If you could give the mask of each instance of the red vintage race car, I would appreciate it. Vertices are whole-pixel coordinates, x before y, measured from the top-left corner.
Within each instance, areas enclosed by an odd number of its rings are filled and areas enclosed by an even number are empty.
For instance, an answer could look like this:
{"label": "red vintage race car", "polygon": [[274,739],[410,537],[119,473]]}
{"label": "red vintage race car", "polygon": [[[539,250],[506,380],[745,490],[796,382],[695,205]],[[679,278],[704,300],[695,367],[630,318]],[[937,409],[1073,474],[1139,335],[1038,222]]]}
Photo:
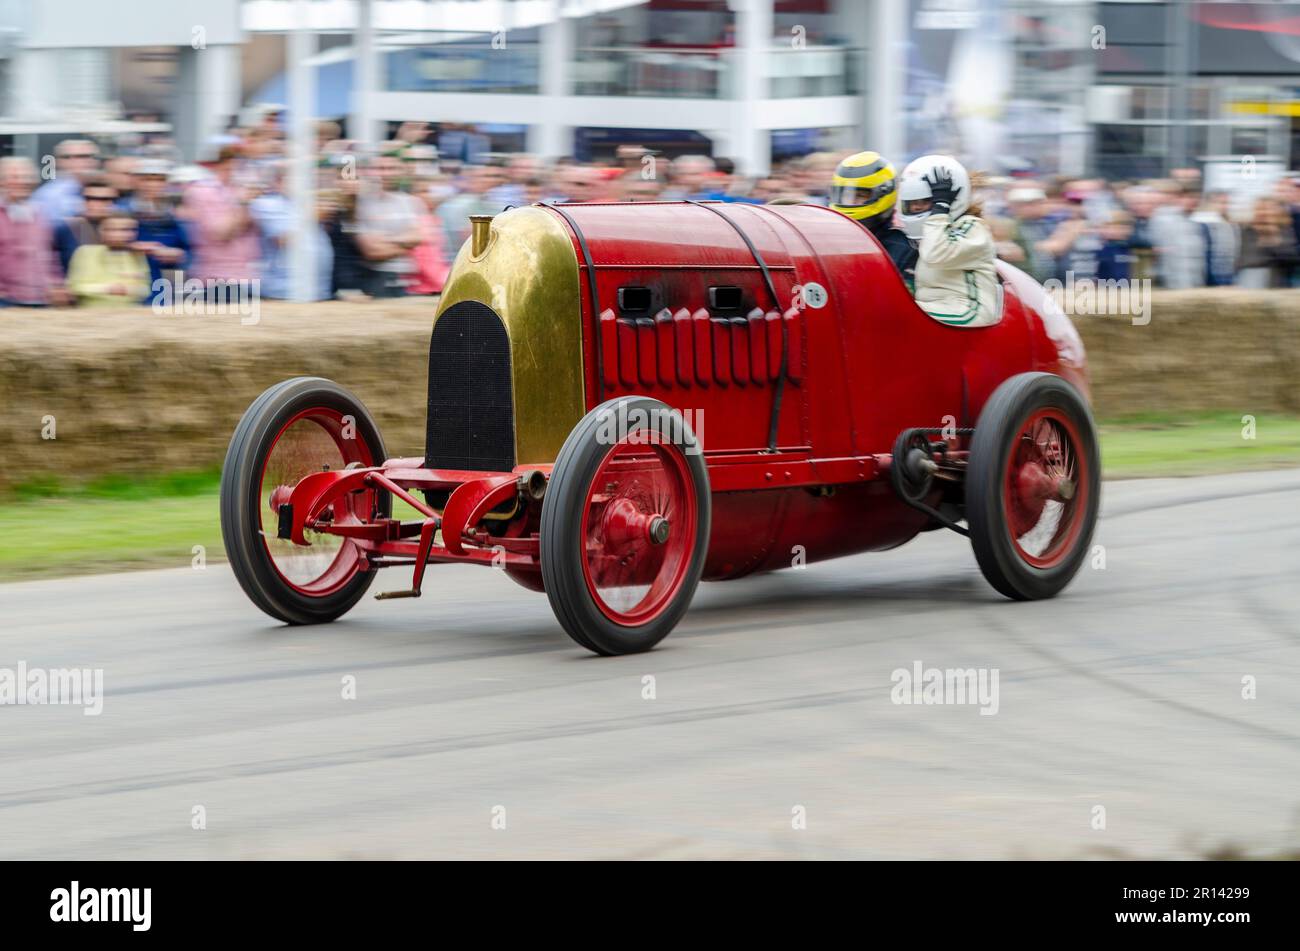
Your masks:
{"label": "red vintage race car", "polygon": [[[578,644],[603,655],[648,650],[669,633],[685,613],[698,583],[903,544],[920,532],[941,527],[969,536],[979,566],[994,589],[1016,600],[1051,597],[1070,581],[1087,553],[1099,503],[1099,459],[1083,347],[1071,323],[1034,280],[1002,264],[1001,319],[993,327],[965,328],[938,323],[919,309],[879,244],[857,224],[821,206],[667,203],[539,204],[473,220],[434,316],[429,359],[427,435],[424,458],[388,458],[373,417],[348,390],[321,378],[296,378],[269,388],[248,408],[232,438],[222,475],[221,526],[233,571],[252,601],[270,616],[292,624],[330,621],[348,611],[367,591],[379,567],[412,568],[410,587],[376,597],[418,597],[430,563],[469,562],[498,567],[517,582],[546,593],[562,627]],[[393,518],[394,497],[413,507],[419,518]]]}

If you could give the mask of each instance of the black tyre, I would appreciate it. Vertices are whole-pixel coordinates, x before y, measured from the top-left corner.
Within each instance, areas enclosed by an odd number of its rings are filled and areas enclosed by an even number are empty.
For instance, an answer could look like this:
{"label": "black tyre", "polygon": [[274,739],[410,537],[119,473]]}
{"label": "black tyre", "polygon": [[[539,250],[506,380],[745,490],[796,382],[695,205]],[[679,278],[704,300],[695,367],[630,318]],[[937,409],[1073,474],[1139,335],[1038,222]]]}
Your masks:
{"label": "black tyre", "polygon": [[[310,545],[300,546],[278,537],[278,508],[298,481],[310,473],[330,469],[378,465],[385,460],[385,450],[376,424],[361,402],[346,389],[326,379],[301,377],[284,381],[264,391],[245,412],[234,433],[223,465],[220,495],[220,516],[225,549],[236,578],[253,603],[270,616],[291,625],[330,622],[345,613],[363,596],[375,576],[355,542],[327,534],[307,532]],[[379,489],[349,495],[333,505],[334,518],[350,515],[366,521],[391,514],[391,496]]]}
{"label": "black tyre", "polygon": [[966,484],[966,514],[974,553],[985,579],[999,592],[1018,601],[1053,597],[1070,582],[1088,553],[1100,501],[1100,461],[1095,426],[1086,401],[1069,382],[1051,373],[1024,373],[1007,380],[996,389],[981,412],[971,445]]}
{"label": "black tyre", "polygon": [[703,570],[711,526],[711,499],[706,465],[695,438],[678,413],[661,402],[645,397],[621,397],[607,402],[588,413],[568,436],[555,463],[541,512],[540,549],[543,580],[548,599],[562,627],[580,645],[603,656],[648,651],[672,631],[689,605]]}

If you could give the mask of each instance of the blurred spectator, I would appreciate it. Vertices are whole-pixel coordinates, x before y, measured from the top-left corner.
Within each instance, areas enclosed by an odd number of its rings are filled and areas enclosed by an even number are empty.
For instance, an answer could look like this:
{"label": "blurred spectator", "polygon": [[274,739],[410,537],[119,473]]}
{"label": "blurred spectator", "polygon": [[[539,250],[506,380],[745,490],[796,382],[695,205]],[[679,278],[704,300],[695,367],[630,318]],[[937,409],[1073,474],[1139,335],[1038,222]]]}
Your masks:
{"label": "blurred spectator", "polygon": [[707,156],[699,155],[683,155],[673,160],[669,168],[669,184],[663,194],[664,200],[703,200],[711,196],[715,180],[715,165],[713,160]]}
{"label": "blurred spectator", "polygon": [[540,176],[526,180],[524,183],[524,195],[521,204],[526,205],[530,205],[535,204],[543,200],[545,196],[545,182]]}
{"label": "blurred spectator", "polygon": [[639,175],[648,170],[648,177],[657,178],[659,174],[658,167],[660,163],[657,152],[639,145],[625,144],[617,147],[615,153],[615,164],[626,173],[635,173]]}
{"label": "blurred spectator", "polygon": [[81,306],[102,307],[116,307],[141,302],[150,292],[149,265],[144,255],[132,249],[137,233],[136,223],[129,214],[114,212],[104,218],[99,227],[99,243],[82,245],[74,254],[68,272],[68,288]]}
{"label": "blurred spectator", "polygon": [[438,205],[437,214],[444,230],[445,244],[448,254],[454,255],[468,237],[469,231],[469,216],[479,214],[495,214],[502,210],[502,205],[488,197],[492,189],[498,182],[497,172],[485,166],[468,166],[463,169],[458,181],[462,191]]}
{"label": "blurred spectator", "polygon": [[333,281],[333,244],[326,227],[332,210],[332,195],[324,190],[315,192],[310,233],[313,244],[312,260],[316,270],[316,276],[312,288],[312,300],[331,300],[334,294]]}
{"label": "blurred spectator", "polygon": [[750,197],[765,202],[778,198],[786,197],[786,181],[780,174],[773,174],[754,183],[750,193]]}
{"label": "blurred spectator", "polygon": [[237,179],[239,167],[236,149],[223,147],[211,169],[213,177],[193,183],[186,192],[181,206],[182,218],[189,223],[193,254],[193,275],[203,281],[232,282],[257,277],[255,264],[259,250],[258,238],[248,207],[261,189],[249,178]]}
{"label": "blurred spectator", "polygon": [[436,176],[439,172],[437,147],[426,144],[417,144],[406,147],[401,156],[404,163],[404,176],[407,180],[426,179]]}
{"label": "blurred spectator", "polygon": [[1076,281],[1081,278],[1096,279],[1103,243],[1099,229],[1090,225],[1085,221],[1080,220],[1073,234],[1073,240],[1063,257],[1064,270],[1060,274],[1061,279],[1068,281],[1072,274]]}
{"label": "blurred spectator", "polygon": [[808,203],[822,205],[829,205],[828,190],[835,168],[839,162],[839,155],[827,152],[814,152],[793,163],[794,174],[792,184],[795,190],[805,196],[804,200]]}
{"label": "blurred spectator", "polygon": [[1201,230],[1202,241],[1206,251],[1205,264],[1205,284],[1210,287],[1231,285],[1234,281],[1238,250],[1238,240],[1235,227],[1228,221],[1228,209],[1229,197],[1226,192],[1217,191],[1206,194],[1200,207],[1192,214],[1191,219]]}
{"label": "blurred spectator", "polygon": [[83,210],[82,184],[85,179],[99,169],[99,151],[94,142],[83,139],[62,140],[54,149],[54,177],[39,188],[32,197],[33,204],[43,211],[47,220],[52,224],[81,214]]}
{"label": "blurred spectator", "polygon": [[643,178],[639,170],[626,172],[616,181],[616,191],[617,199],[621,201],[653,201],[659,199],[660,184],[657,180]]}
{"label": "blurred spectator", "polygon": [[316,151],[321,154],[328,154],[333,147],[333,143],[337,142],[342,134],[342,129],[339,123],[332,120],[320,120],[315,123]]}
{"label": "blurred spectator", "polygon": [[248,131],[240,146],[242,160],[241,177],[246,180],[261,180],[269,169],[284,159],[285,153],[282,130],[273,125],[260,125]]}
{"label": "blurred spectator", "polygon": [[31,306],[63,305],[70,302],[71,297],[63,285],[62,273],[53,243],[53,228],[44,211],[32,200],[36,179],[36,170],[29,160],[19,157],[0,158],[0,184],[4,205],[0,212],[0,301],[8,305]]}
{"label": "blurred spectator", "polygon": [[1015,223],[1015,235],[1013,239],[1023,250],[1026,270],[1040,282],[1056,275],[1056,261],[1045,249],[1046,243],[1056,229],[1056,222],[1048,216],[1048,203],[1045,191],[1037,185],[1030,184],[1012,188],[1007,195],[1007,205]]}
{"label": "blurred spectator", "polygon": [[1256,200],[1252,221],[1243,227],[1241,237],[1241,268],[1237,282],[1240,286],[1254,288],[1287,287],[1291,270],[1300,262],[1300,250],[1297,246],[1297,238],[1290,214],[1280,201],[1270,197],[1262,197]]}
{"label": "blurred spectator", "polygon": [[244,123],[249,126],[248,133],[255,135],[264,130],[278,131],[282,126],[286,108],[282,104],[261,102],[253,105],[243,113]]}
{"label": "blurred spectator", "polygon": [[526,196],[526,183],[541,176],[542,164],[534,155],[518,154],[510,157],[506,162],[501,176],[504,180],[494,185],[487,194],[488,200],[502,208],[509,206],[521,206],[529,203]]}
{"label": "blurred spectator", "polygon": [[1100,225],[1109,219],[1113,213],[1119,209],[1119,202],[1105,181],[1100,179],[1081,179],[1071,182],[1067,187],[1067,196],[1080,202],[1086,220],[1093,225]]}
{"label": "blurred spectator", "polygon": [[405,121],[400,123],[394,136],[394,140],[405,145],[414,145],[427,143],[430,135],[430,127],[428,121]]}
{"label": "blurred spectator", "polygon": [[1201,230],[1189,217],[1197,205],[1197,196],[1190,186],[1166,181],[1161,188],[1162,201],[1150,216],[1150,238],[1157,256],[1157,274],[1163,287],[1173,289],[1186,289],[1204,286],[1207,253]]}
{"label": "blurred spectator", "polygon": [[1000,259],[1022,268],[1027,260],[1025,250],[1016,240],[1016,223],[1008,218],[995,218],[988,221],[995,248],[996,256]]}
{"label": "blurred spectator", "polygon": [[557,167],[554,178],[551,199],[558,202],[575,201],[594,201],[603,199],[603,184],[594,168],[570,163]]}
{"label": "blurred spectator", "polygon": [[418,219],[424,210],[420,201],[411,195],[400,191],[398,187],[402,173],[401,161],[395,155],[381,155],[371,161],[370,168],[373,178],[368,189],[363,189],[358,200],[356,241],[365,265],[374,275],[374,280],[369,282],[373,296],[393,297],[405,295],[407,280],[416,268],[409,252],[422,242]]}
{"label": "blurred spectator", "polygon": [[1094,232],[1090,232],[1080,202],[1062,200],[1054,214],[1043,220],[1056,221],[1056,225],[1047,238],[1039,242],[1036,249],[1043,257],[1053,262],[1051,276],[1063,281],[1068,279],[1070,272],[1074,271],[1077,276],[1091,276],[1089,271],[1100,244]]}
{"label": "blurred spectator", "polygon": [[1123,189],[1120,193],[1122,203],[1132,218],[1133,226],[1130,244],[1135,258],[1133,272],[1134,279],[1155,279],[1155,252],[1151,234],[1150,218],[1161,201],[1160,193],[1154,188],[1143,185]]}
{"label": "blurred spectator", "polygon": [[171,169],[167,161],[156,159],[144,159],[134,168],[135,188],[127,208],[137,222],[136,250],[146,255],[150,271],[150,304],[165,292],[157,282],[164,277],[176,288],[176,272],[184,270],[190,263],[190,241],[187,231],[174,213],[173,203],[167,195],[168,179]]}
{"label": "blurred spectator", "polygon": [[485,135],[475,131],[472,125],[444,123],[438,136],[437,147],[440,156],[468,163],[479,163],[490,149],[490,139]]}
{"label": "blurred spectator", "polygon": [[440,185],[428,181],[422,182],[418,197],[423,201],[423,207],[418,217],[418,225],[421,241],[412,251],[414,270],[409,293],[421,295],[435,294],[441,292],[449,271],[450,257],[445,242],[445,233],[441,222],[436,213],[445,197]]}
{"label": "blurred spectator", "polygon": [[282,165],[265,168],[259,193],[248,203],[248,215],[256,231],[259,243],[259,271],[261,295],[273,299],[287,299],[291,297],[293,283],[290,271],[290,236],[296,229],[293,204],[284,193],[284,170]]}
{"label": "blurred spectator", "polygon": [[720,157],[713,160],[715,170],[711,180],[705,183],[706,190],[703,194],[701,200],[713,200],[744,203],[761,203],[761,199],[754,198],[741,193],[740,181],[736,175],[734,162],[726,158]]}
{"label": "blurred spectator", "polygon": [[291,240],[294,235],[310,243],[310,254],[315,272],[310,291],[312,300],[328,299],[332,296],[331,283],[333,252],[330,240],[316,216],[309,223],[300,222],[294,205],[284,190],[285,170],[283,164],[269,168],[265,190],[249,204],[249,213],[258,230],[261,246],[261,294],[272,299],[291,299],[295,290],[291,266]]}
{"label": "blurred spectator", "polygon": [[54,241],[62,269],[66,274],[75,251],[80,247],[100,243],[99,226],[108,215],[114,211],[118,203],[119,195],[105,174],[95,173],[84,179],[82,193],[84,209],[81,214],[68,218],[55,224]]}
{"label": "blurred spectator", "polygon": [[1131,243],[1133,228],[1132,219],[1125,211],[1116,210],[1111,212],[1099,230],[1101,245],[1097,252],[1097,260],[1094,270],[1096,279],[1101,281],[1128,280],[1132,278],[1132,273],[1136,260]]}
{"label": "blurred spectator", "polygon": [[357,240],[360,228],[357,216],[357,208],[361,181],[351,173],[339,176],[336,189],[325,193],[322,198],[323,224],[332,248],[331,296],[346,298],[372,295],[381,276],[367,266]]}
{"label": "blurred spectator", "polygon": [[[1291,218],[1293,233],[1300,237],[1300,174],[1292,173],[1282,177],[1277,186],[1277,196],[1284,207],[1289,213]],[[1300,286],[1300,262],[1291,268],[1289,286]]]}
{"label": "blurred spectator", "polygon": [[134,170],[139,160],[135,156],[127,155],[119,155],[107,160],[104,165],[103,174],[110,186],[116,190],[119,202],[125,202],[129,200],[135,186],[134,177]]}

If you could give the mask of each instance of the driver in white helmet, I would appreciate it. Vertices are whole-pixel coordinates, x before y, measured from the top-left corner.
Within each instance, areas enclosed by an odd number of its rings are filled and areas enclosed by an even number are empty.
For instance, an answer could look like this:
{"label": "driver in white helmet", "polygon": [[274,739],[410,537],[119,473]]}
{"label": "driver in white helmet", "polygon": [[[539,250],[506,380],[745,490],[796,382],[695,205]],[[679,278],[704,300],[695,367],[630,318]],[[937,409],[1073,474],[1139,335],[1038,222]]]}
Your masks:
{"label": "driver in white helmet", "polygon": [[995,245],[990,231],[978,215],[980,209],[972,207],[970,178],[962,165],[950,156],[928,155],[915,160],[904,170],[899,187],[899,220],[908,237],[919,242],[915,278],[915,300],[934,319],[953,326],[976,327],[991,325],[999,321]]}

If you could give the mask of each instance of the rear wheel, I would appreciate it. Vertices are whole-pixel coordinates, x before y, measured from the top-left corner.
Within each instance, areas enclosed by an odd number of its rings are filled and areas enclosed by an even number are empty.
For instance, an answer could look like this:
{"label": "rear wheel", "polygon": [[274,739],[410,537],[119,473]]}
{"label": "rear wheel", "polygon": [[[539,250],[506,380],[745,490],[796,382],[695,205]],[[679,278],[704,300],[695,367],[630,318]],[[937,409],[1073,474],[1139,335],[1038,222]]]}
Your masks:
{"label": "rear wheel", "polygon": [[966,486],[966,513],[973,549],[984,576],[998,592],[1020,601],[1053,597],[1070,582],[1086,556],[1096,522],[1100,493],[1100,468],[1096,432],[1088,406],[1077,390],[1061,377],[1046,373],[1023,373],[998,386],[983,409],[972,440]]}
{"label": "rear wheel", "polygon": [[[232,438],[222,470],[220,508],[224,544],[234,574],[247,595],[264,613],[290,624],[330,622],[350,609],[364,594],[374,578],[356,542],[327,533],[305,532],[309,545],[302,546],[278,537],[279,511],[300,479],[314,472],[380,464],[386,455],[376,424],[361,402],[342,386],[320,378],[294,378],[267,389],[246,411]],[[353,520],[368,521],[390,514],[392,497],[380,490],[364,490],[337,501],[325,514],[335,521]]]}
{"label": "rear wheel", "polygon": [[711,502],[706,467],[695,439],[678,414],[661,402],[642,396],[611,400],[585,416],[566,440],[553,469],[541,513],[541,562],[545,590],[559,622],[577,643],[597,653],[609,655],[647,651],[673,630],[688,606],[701,576],[709,537]]}

